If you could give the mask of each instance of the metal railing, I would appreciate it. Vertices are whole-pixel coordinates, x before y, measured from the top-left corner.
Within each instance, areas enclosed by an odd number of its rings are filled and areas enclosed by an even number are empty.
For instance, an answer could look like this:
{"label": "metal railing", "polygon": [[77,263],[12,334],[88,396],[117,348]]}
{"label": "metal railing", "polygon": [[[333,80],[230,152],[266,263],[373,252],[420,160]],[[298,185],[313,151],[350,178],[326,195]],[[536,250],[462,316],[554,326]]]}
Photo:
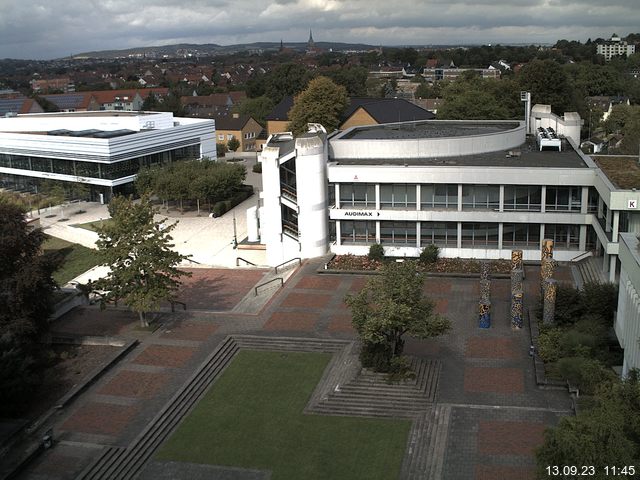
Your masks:
{"label": "metal railing", "polygon": [[591,256],[593,256],[593,252],[591,251],[587,251],[585,252],[584,252],[571,259],[570,258],[570,263],[575,263],[580,261]]}
{"label": "metal railing", "polygon": [[262,287],[270,284],[274,282],[279,281],[280,283],[279,287],[282,288],[284,283],[284,282],[283,278],[279,277],[277,277],[254,287],[254,292],[256,297],[258,294],[258,289]]}
{"label": "metal railing", "polygon": [[275,267],[275,271],[276,275],[278,273],[278,269],[292,262],[297,261],[300,266],[301,262],[301,258],[300,257],[296,257],[296,258],[291,259],[284,262],[280,264]]}
{"label": "metal railing", "polygon": [[236,260],[236,266],[239,266],[239,262],[242,261],[249,265],[256,266],[257,266],[256,264],[241,257],[237,257]]}

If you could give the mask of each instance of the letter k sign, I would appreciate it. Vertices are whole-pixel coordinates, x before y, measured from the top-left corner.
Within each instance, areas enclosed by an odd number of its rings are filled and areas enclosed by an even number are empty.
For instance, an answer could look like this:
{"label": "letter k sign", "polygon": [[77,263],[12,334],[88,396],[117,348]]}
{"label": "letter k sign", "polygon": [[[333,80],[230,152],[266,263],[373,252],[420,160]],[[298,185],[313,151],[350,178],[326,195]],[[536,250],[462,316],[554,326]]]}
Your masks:
{"label": "letter k sign", "polygon": [[628,208],[631,209],[636,209],[637,207],[637,200],[628,200]]}

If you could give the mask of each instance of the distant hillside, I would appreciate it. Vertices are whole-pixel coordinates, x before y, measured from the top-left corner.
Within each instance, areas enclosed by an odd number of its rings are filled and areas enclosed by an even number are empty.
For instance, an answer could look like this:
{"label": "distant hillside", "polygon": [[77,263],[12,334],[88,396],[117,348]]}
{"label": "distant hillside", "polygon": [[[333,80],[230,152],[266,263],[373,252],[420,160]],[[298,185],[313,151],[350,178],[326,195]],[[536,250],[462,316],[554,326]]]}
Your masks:
{"label": "distant hillside", "polygon": [[[175,57],[180,57],[188,55],[195,56],[205,56],[236,53],[242,51],[274,51],[280,48],[280,42],[258,42],[254,43],[230,45],[225,46],[214,44],[178,44],[159,46],[140,47],[118,50],[108,50],[85,52],[73,56],[77,58],[119,58],[135,56],[160,57],[164,56]],[[325,50],[341,51],[348,50],[370,50],[378,47],[372,45],[330,42],[316,42],[316,47]],[[296,50],[305,50],[307,42],[285,42],[284,47]]]}

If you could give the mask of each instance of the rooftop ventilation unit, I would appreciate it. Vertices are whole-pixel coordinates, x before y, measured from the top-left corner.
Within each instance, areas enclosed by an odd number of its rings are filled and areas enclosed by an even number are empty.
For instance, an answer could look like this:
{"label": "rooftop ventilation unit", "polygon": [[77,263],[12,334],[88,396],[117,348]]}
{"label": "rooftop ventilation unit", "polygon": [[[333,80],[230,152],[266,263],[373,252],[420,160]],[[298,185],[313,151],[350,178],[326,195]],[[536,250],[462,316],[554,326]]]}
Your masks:
{"label": "rooftop ventilation unit", "polygon": [[556,149],[561,152],[561,139],[557,135],[553,128],[549,127],[549,128],[538,127],[536,137],[539,150],[541,151],[545,148],[549,148]]}

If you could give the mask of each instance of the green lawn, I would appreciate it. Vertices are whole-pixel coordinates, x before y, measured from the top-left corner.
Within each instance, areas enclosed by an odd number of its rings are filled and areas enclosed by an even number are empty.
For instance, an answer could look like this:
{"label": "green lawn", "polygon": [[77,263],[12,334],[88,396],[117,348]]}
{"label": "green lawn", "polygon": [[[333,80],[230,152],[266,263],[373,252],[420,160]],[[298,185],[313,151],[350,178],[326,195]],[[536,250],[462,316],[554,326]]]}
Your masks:
{"label": "green lawn", "polygon": [[78,244],[72,243],[53,237],[48,237],[43,245],[44,252],[58,252],[62,255],[64,259],[62,264],[58,270],[54,272],[53,277],[60,286],[65,284],[77,276],[95,266],[99,263],[96,256],[96,251]]}
{"label": "green lawn", "polygon": [[259,469],[272,471],[272,480],[389,480],[398,478],[410,426],[409,420],[380,419],[315,415],[304,415],[302,411],[330,359],[329,354],[263,352],[242,350],[210,390],[162,447],[156,456],[161,460],[189,462]]}
{"label": "green lawn", "polygon": [[96,232],[96,227],[99,227],[110,222],[112,220],[110,219],[106,219],[102,220],[99,220],[91,222],[84,223],[82,224],[75,224],[72,226]]}

